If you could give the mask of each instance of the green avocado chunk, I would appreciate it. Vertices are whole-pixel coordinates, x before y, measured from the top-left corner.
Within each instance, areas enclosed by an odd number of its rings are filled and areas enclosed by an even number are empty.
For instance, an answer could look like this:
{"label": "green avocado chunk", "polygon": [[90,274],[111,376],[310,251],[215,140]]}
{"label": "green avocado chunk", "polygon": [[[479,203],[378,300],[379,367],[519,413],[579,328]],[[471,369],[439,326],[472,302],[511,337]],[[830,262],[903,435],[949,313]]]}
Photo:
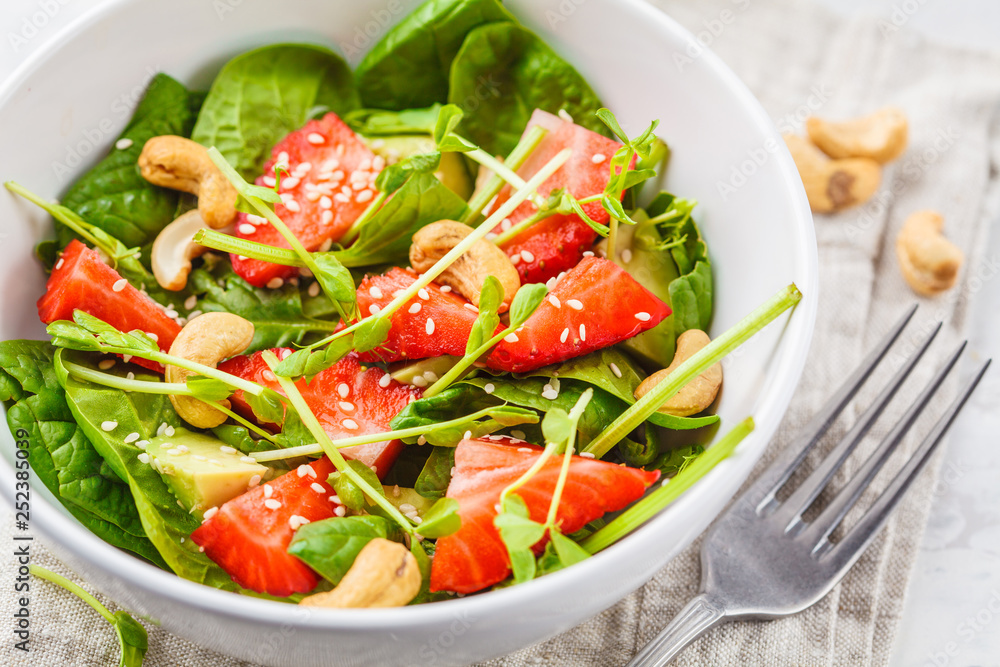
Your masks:
{"label": "green avocado chunk", "polygon": [[213,507],[217,507],[260,483],[269,472],[269,468],[257,463],[215,437],[178,428],[171,437],[165,434],[152,438],[145,448],[152,466],[160,473],[167,485],[185,509],[200,514]]}
{"label": "green avocado chunk", "polygon": [[[436,145],[432,137],[418,134],[375,137],[373,138],[362,137],[373,151],[387,160],[390,164],[403,158],[422,153],[431,153],[436,151]],[[464,199],[468,199],[472,194],[474,183],[462,155],[455,152],[442,153],[439,169],[434,174],[444,185]]]}

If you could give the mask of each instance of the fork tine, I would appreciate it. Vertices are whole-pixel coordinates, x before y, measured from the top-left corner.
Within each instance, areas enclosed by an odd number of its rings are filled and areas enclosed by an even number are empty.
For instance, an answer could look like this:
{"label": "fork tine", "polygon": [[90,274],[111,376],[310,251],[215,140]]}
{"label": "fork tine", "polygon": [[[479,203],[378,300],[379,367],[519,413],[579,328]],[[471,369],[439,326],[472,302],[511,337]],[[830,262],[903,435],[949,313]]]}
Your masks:
{"label": "fork tine", "polygon": [[871,374],[912,318],[918,307],[915,303],[897,322],[830,399],[814,416],[793,441],[787,445],[760,477],[746,492],[742,499],[752,501],[755,509],[758,513],[774,501],[775,494],[788,480],[805,459],[810,450],[828,429]]}
{"label": "fork tine", "polygon": [[865,436],[921,358],[941,329],[940,321],[883,389],[878,397],[860,417],[854,425],[835,447],[816,468],[781,505],[774,515],[775,519],[787,521],[786,532],[795,532],[802,528],[801,515],[813,502]]}
{"label": "fork tine", "polygon": [[803,539],[819,548],[851,509],[920,415],[956,364],[967,344],[963,342],[941,368],[877,448],[852,478],[804,532]]}
{"label": "fork tine", "polygon": [[991,360],[987,360],[959,394],[918,447],[915,453],[907,462],[885,490],[859,521],[839,543],[827,549],[825,541],[816,551],[836,569],[838,579],[852,566],[873,540],[911,484],[921,471],[989,367]]}

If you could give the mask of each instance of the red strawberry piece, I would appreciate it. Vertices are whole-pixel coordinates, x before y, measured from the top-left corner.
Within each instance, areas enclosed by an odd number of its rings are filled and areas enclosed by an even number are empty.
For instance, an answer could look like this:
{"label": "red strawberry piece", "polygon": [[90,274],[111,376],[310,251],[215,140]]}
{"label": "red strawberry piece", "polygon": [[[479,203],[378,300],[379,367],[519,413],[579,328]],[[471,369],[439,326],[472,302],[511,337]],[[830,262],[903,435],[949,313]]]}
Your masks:
{"label": "red strawberry piece", "polygon": [[[610,179],[610,160],[622,144],[541,110],[535,110],[527,129],[539,124],[550,131],[517,172],[526,181],[563,149],[571,148],[574,152],[567,162],[537,189],[544,198],[555,190],[564,188],[578,199],[603,193]],[[515,263],[524,283],[544,282],[577,264],[597,238],[597,233],[575,214],[565,215],[557,214],[537,223],[502,246]],[[534,215],[538,208],[526,200],[507,218],[514,224]],[[599,203],[588,203],[583,208],[590,218],[601,224],[608,224],[610,217]],[[501,190],[493,206],[494,211],[511,197],[513,189],[508,185]],[[505,222],[494,231],[500,233],[511,226]]]}
{"label": "red strawberry piece", "polygon": [[[356,355],[352,354],[341,359],[338,363],[316,375],[309,383],[301,379],[295,384],[325,430],[334,440],[362,435],[380,433],[390,430],[390,421],[409,403],[422,395],[419,389],[393,381],[379,367],[362,368]],[[375,469],[380,478],[388,471],[404,447],[400,440],[388,441],[351,447],[340,450],[345,457],[357,460]],[[283,393],[277,381],[259,353],[232,358],[220,364],[219,369]],[[234,410],[251,420],[255,418],[242,391],[236,391],[231,399]],[[292,351],[280,348],[271,350],[280,358]]]}
{"label": "red strawberry piece", "polygon": [[[403,359],[420,359],[448,355],[460,356],[464,355],[470,331],[478,315],[477,309],[465,299],[432,282],[391,316],[391,328],[387,339],[381,348],[362,354],[361,359],[368,361],[397,361]],[[366,276],[357,290],[357,302],[362,318],[387,307],[398,292],[411,286],[417,279],[417,274],[407,269],[393,268],[384,275]]]}
{"label": "red strawberry piece", "polygon": [[[458,500],[462,527],[454,534],[438,539],[432,567],[430,586],[431,591],[475,592],[504,580],[511,572],[508,553],[493,522],[501,492],[524,473],[537,459],[543,448],[518,442],[483,440],[463,440],[455,450],[455,466],[446,496]],[[646,488],[660,477],[659,471],[649,472],[573,455],[557,514],[557,524],[563,534],[571,534],[605,513],[622,509],[642,496]],[[531,520],[545,523],[563,458],[557,455],[549,459],[535,475],[515,492],[525,500]],[[538,552],[547,541],[546,537],[534,546]]]}
{"label": "red strawberry piece", "polygon": [[[275,212],[307,249],[313,252],[339,239],[370,204],[375,195],[374,182],[385,160],[376,156],[344,122],[331,112],[321,119],[310,121],[302,128],[290,134],[273,148],[271,158],[265,163],[262,176],[256,179],[255,184],[271,187],[275,186],[274,165],[280,162],[287,165],[289,173],[281,177],[280,193],[285,203],[275,205]],[[233,269],[253,286],[262,287],[297,275],[297,269],[232,255]],[[262,217],[240,213],[236,227],[237,237],[288,249],[289,245],[279,232]]]}
{"label": "red strawberry piece", "polygon": [[215,512],[209,511],[203,524],[191,534],[191,539],[241,587],[258,592],[282,597],[311,591],[318,583],[319,577],[300,560],[286,552],[298,526],[335,516],[338,505],[329,499],[335,493],[326,480],[334,470],[332,463],[324,457],[247,491],[225,503]]}
{"label": "red strawberry piece", "polygon": [[[162,351],[167,351],[181,328],[177,322],[166,315],[163,307],[133,286],[116,271],[102,261],[99,253],[75,239],[66,246],[47,282],[46,292],[37,302],[39,317],[46,324],[59,320],[72,320],[74,310],[81,310],[108,323],[123,332],[140,330],[154,335]],[[163,372],[162,364],[133,357],[134,362],[154,371]]]}
{"label": "red strawberry piece", "polygon": [[579,264],[557,280],[549,295],[516,334],[516,342],[506,339],[499,344],[487,360],[490,367],[512,372],[525,372],[610,346],[654,327],[671,314],[669,307],[613,262],[597,257],[585,257]]}

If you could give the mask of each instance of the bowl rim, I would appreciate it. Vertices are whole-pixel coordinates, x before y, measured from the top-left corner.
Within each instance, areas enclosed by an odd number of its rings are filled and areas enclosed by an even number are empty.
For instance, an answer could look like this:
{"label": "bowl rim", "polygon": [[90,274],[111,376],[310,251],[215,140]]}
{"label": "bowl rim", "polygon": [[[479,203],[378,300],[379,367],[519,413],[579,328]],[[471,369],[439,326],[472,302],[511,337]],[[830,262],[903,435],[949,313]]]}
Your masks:
{"label": "bowl rim", "polygon": [[[311,614],[302,614],[298,605],[239,595],[181,578],[106,543],[40,495],[33,500],[33,525],[55,542],[83,560],[142,593],[165,598],[175,604],[193,607],[232,619],[309,629],[329,629],[382,631],[389,625],[404,629],[450,622],[463,613],[475,618],[475,612],[488,606],[494,611],[522,608],[526,603],[558,592],[574,579],[599,578],[600,570],[615,560],[618,553],[650,541],[658,526],[688,505],[737,477],[734,494],[762,453],[778,427],[801,377],[813,334],[818,306],[818,254],[811,213],[797,170],[775,126],[747,85],[707,46],[698,59],[739,101],[742,109],[765,138],[779,144],[774,157],[799,225],[796,254],[803,273],[798,283],[804,297],[784,319],[780,345],[787,349],[775,359],[774,377],[757,401],[756,428],[732,456],[722,462],[676,501],[622,541],[565,570],[556,572],[523,585],[416,607],[349,610],[310,608]],[[37,69],[80,34],[128,4],[137,4],[140,0],[108,0],[71,21],[16,67],[0,88],[0,108],[28,82]],[[681,40],[693,42],[695,37],[666,13],[642,0],[621,0],[622,8]],[[4,486],[1,494],[12,504],[14,491]],[[0,456],[0,469],[14,471],[7,460]],[[617,603],[632,591],[623,591],[612,604]]]}

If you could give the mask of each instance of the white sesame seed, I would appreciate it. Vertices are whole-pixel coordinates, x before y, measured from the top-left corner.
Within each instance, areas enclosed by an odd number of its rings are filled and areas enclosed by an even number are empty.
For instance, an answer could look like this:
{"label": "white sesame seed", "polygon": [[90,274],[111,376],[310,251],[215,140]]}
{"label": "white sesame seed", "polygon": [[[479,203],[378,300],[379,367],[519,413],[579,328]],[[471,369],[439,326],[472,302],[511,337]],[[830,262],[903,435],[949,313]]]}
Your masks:
{"label": "white sesame seed", "polygon": [[135,442],[140,439],[140,434],[137,432],[133,432],[125,436],[123,440],[126,444],[130,444]]}
{"label": "white sesame seed", "polygon": [[274,187],[276,183],[276,179],[272,176],[264,176],[262,180],[265,185],[269,187]]}
{"label": "white sesame seed", "polygon": [[328,501],[338,504],[342,502],[337,494],[334,494],[328,497]]}
{"label": "white sesame seed", "polygon": [[103,421],[101,425],[102,430],[106,432],[113,431],[118,425],[118,421]]}
{"label": "white sesame seed", "polygon": [[627,264],[632,261],[633,254],[630,249],[626,248],[621,252],[620,256],[623,263]]}
{"label": "white sesame seed", "polygon": [[564,109],[560,109],[558,112],[559,119],[560,118],[566,122],[572,123],[574,122],[572,116]]}
{"label": "white sesame seed", "polygon": [[219,466],[223,466],[222,462],[216,459],[212,458],[210,458],[209,460],[208,458],[208,463]]}
{"label": "white sesame seed", "polygon": [[599,153],[595,153],[592,157],[592,162],[595,164],[600,164],[606,160],[606,155]]}
{"label": "white sesame seed", "polygon": [[60,257],[55,266],[55,270],[61,269],[65,261],[63,257]]}
{"label": "white sesame seed", "polygon": [[571,308],[578,311],[582,310],[584,306],[583,306],[582,302],[576,299],[570,299],[565,302]]}
{"label": "white sesame seed", "polygon": [[[294,176],[290,176],[281,181],[282,189],[292,189],[296,187],[300,183],[300,179]],[[286,202],[286,207],[293,211],[297,210],[288,207]]]}
{"label": "white sesame seed", "polygon": [[128,138],[122,138],[115,142],[115,147],[120,150],[125,150],[129,148],[133,145],[133,140]]}
{"label": "white sesame seed", "polygon": [[290,199],[284,203],[286,209],[294,213],[300,212],[301,208],[295,199]]}
{"label": "white sesame seed", "polygon": [[271,498],[264,501],[264,506],[268,509],[272,510],[276,510],[280,508],[282,504],[278,500]]}
{"label": "white sesame seed", "polygon": [[332,208],[332,201],[329,196],[323,195],[319,200],[319,206],[323,209],[328,209]]}
{"label": "white sesame seed", "polygon": [[332,238],[328,238],[321,244],[319,250],[323,252],[329,251],[333,244]]}
{"label": "white sesame seed", "polygon": [[295,173],[298,177],[305,174],[312,170],[313,166],[311,162],[306,161],[299,164],[295,169]]}
{"label": "white sesame seed", "polygon": [[369,313],[374,316],[378,314],[381,310],[379,306],[378,305],[373,303],[369,307]]}
{"label": "white sesame seed", "polygon": [[555,390],[550,387],[549,389],[542,392],[541,396],[546,399],[551,400],[555,400],[559,394]]}
{"label": "white sesame seed", "polygon": [[145,440],[140,440],[134,443],[136,447],[140,448],[141,449],[145,449],[146,447],[149,443],[149,441],[144,439]]}
{"label": "white sesame seed", "polygon": [[521,260],[521,253],[516,253],[512,255],[511,254],[510,259],[511,263],[515,265],[519,264]]}
{"label": "white sesame seed", "polygon": [[370,189],[366,189],[359,192],[356,197],[356,201],[359,203],[363,203],[368,201],[373,198],[373,194]]}
{"label": "white sesame seed", "polygon": [[307,294],[311,297],[317,297],[320,292],[320,286],[318,282],[314,282],[308,287]]}
{"label": "white sesame seed", "polygon": [[336,193],[333,198],[334,200],[343,203],[347,203],[350,201],[350,197],[342,193]]}
{"label": "white sesame seed", "polygon": [[352,412],[356,410],[356,407],[352,402],[342,401],[338,404],[341,411],[348,412]]}
{"label": "white sesame seed", "polygon": [[237,227],[239,234],[250,235],[256,233],[256,227],[248,223],[242,223]]}
{"label": "white sesame seed", "polygon": [[318,145],[324,144],[326,140],[323,135],[315,132],[307,134],[307,139],[311,144]]}
{"label": "white sesame seed", "polygon": [[417,387],[421,388],[425,388],[429,385],[428,380],[421,375],[420,376],[416,376],[412,378],[412,384]]}
{"label": "white sesame seed", "polygon": [[560,336],[560,341],[561,343],[565,343],[567,341],[570,334],[570,330],[567,326],[563,331]]}
{"label": "white sesame seed", "polygon": [[[385,167],[386,163],[385,159],[381,156],[377,155],[372,161],[372,169],[376,171],[381,171]],[[384,141],[382,140],[378,140],[373,143],[373,147],[378,148],[375,144],[382,141],[384,146]]]}
{"label": "white sesame seed", "polygon": [[427,440],[425,436],[421,435],[422,436],[418,436],[417,443],[417,444],[421,446],[426,444]]}
{"label": "white sesame seed", "polygon": [[146,332],[146,335],[150,338],[155,342],[158,342],[158,335],[154,333],[150,332]]}
{"label": "white sesame seed", "polygon": [[408,312],[411,314],[416,314],[421,310],[422,306],[419,302],[415,302],[409,307]]}
{"label": "white sesame seed", "polygon": [[409,503],[401,503],[398,508],[401,511],[405,513],[412,512],[416,510],[415,506]]}
{"label": "white sesame seed", "polygon": [[115,292],[119,292],[123,291],[128,284],[127,279],[123,278],[114,283],[112,286],[112,290]]}
{"label": "white sesame seed", "polygon": [[467,309],[473,312],[478,314],[479,313],[479,309],[474,305],[470,303],[466,303],[462,305]]}
{"label": "white sesame seed", "polygon": [[287,167],[289,160],[289,156],[287,151],[281,151],[277,158],[277,163],[283,164]]}
{"label": "white sesame seed", "polygon": [[317,191],[310,190],[305,194],[307,201],[314,202],[320,199],[321,193]]}
{"label": "white sesame seed", "polygon": [[228,454],[236,454],[237,450],[229,445],[223,445],[219,447],[221,452]]}
{"label": "white sesame seed", "polygon": [[586,341],[586,329],[585,324],[580,324],[579,328],[579,332],[581,341]]}
{"label": "white sesame seed", "polygon": [[592,251],[586,251],[582,253],[583,257],[594,257],[595,253]]}
{"label": "white sesame seed", "polygon": [[591,452],[580,452],[579,456],[583,458],[594,459],[597,457]]}
{"label": "white sesame seed", "polygon": [[507,335],[502,339],[506,342],[511,343],[515,343],[519,341],[519,339],[515,332],[511,332],[511,333]]}
{"label": "white sesame seed", "polygon": [[272,496],[273,492],[273,488],[270,484],[265,484],[263,487],[263,493],[265,498],[269,498]]}
{"label": "white sesame seed", "polygon": [[492,394],[493,393],[495,389],[495,385],[492,383],[488,383],[483,386],[484,391],[488,394]]}
{"label": "white sesame seed", "polygon": [[284,284],[284,280],[280,277],[275,277],[270,280],[266,283],[266,287],[270,289],[276,289],[281,288]]}
{"label": "white sesame seed", "polygon": [[245,463],[252,464],[256,463],[256,459],[250,456],[240,456],[240,461]]}
{"label": "white sesame seed", "polygon": [[211,507],[204,512],[204,520],[208,520],[212,518],[218,511],[218,507]]}
{"label": "white sesame seed", "polygon": [[317,482],[313,482],[310,486],[310,488],[318,493],[322,494],[326,494],[326,488]]}
{"label": "white sesame seed", "polygon": [[268,369],[263,371],[262,376],[265,380],[272,382],[276,381],[276,377],[273,372]]}
{"label": "white sesame seed", "polygon": [[448,293],[452,291],[452,287],[448,285],[445,285],[440,287],[440,291],[443,293]]}
{"label": "white sesame seed", "polygon": [[261,478],[260,474],[254,474],[250,479],[248,483],[248,489],[254,488],[260,484]]}
{"label": "white sesame seed", "polygon": [[113,367],[116,363],[116,359],[108,359],[100,361],[98,365],[99,369],[103,370],[107,370]]}
{"label": "white sesame seed", "polygon": [[191,295],[185,300],[184,304],[184,308],[190,311],[194,309],[197,305],[197,295]]}
{"label": "white sesame seed", "polygon": [[347,398],[350,393],[350,387],[345,383],[340,383],[337,388],[338,394],[343,398]]}
{"label": "white sesame seed", "polygon": [[392,380],[391,376],[389,374],[385,374],[380,378],[378,383],[380,387],[384,388],[388,387]]}
{"label": "white sesame seed", "polygon": [[429,298],[429,294],[425,288],[421,288],[418,292],[418,297],[424,300],[428,300]]}
{"label": "white sesame seed", "polygon": [[352,419],[344,419],[342,423],[343,427],[349,430],[356,430],[359,428],[357,423]]}
{"label": "white sesame seed", "polygon": [[329,225],[333,221],[334,215],[332,211],[328,210],[324,210],[321,214],[321,223],[325,225]]}
{"label": "white sesame seed", "polygon": [[369,293],[374,299],[380,299],[384,297],[383,293],[379,287],[374,285],[369,289]]}
{"label": "white sesame seed", "polygon": [[363,158],[358,166],[358,171],[366,171],[370,169],[372,165],[372,160],[368,158]]}
{"label": "white sesame seed", "polygon": [[342,505],[338,505],[334,510],[335,515],[339,517],[344,517],[346,514],[346,508]]}
{"label": "white sesame seed", "polygon": [[313,478],[317,477],[315,470],[308,464],[303,464],[297,467],[297,475],[301,478],[307,475]]}
{"label": "white sesame seed", "polygon": [[635,314],[635,318],[643,322],[650,321],[651,317],[650,313],[644,312],[639,312]]}
{"label": "white sesame seed", "polygon": [[150,460],[150,456],[148,453],[144,452],[137,456],[137,459],[144,464],[149,464]]}
{"label": "white sesame seed", "polygon": [[535,259],[533,254],[526,250],[521,251],[521,258],[527,263],[532,263]]}
{"label": "white sesame seed", "polygon": [[435,329],[435,324],[432,318],[428,317],[426,321],[425,328],[426,333],[429,335],[433,334]]}
{"label": "white sesame seed", "polygon": [[204,456],[200,455],[192,455],[192,459],[201,462],[206,462],[207,460],[208,459]]}
{"label": "white sesame seed", "polygon": [[[128,380],[132,380],[136,377],[135,376],[133,372],[129,371],[126,375],[126,379]],[[125,356],[129,356],[131,355],[127,355]]]}
{"label": "white sesame seed", "polygon": [[622,378],[622,372],[616,364],[613,362],[608,365],[614,374],[617,378]]}

